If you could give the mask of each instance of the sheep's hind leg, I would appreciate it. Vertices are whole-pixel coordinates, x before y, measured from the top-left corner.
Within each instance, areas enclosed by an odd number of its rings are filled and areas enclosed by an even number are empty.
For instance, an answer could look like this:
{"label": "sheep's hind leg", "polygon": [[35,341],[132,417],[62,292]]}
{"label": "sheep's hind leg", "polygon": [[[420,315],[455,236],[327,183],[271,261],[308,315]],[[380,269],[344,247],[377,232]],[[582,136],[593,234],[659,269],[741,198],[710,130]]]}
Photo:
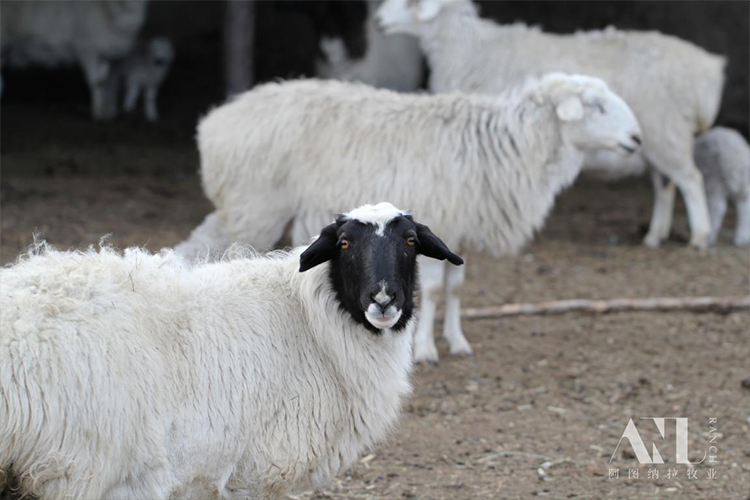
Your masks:
{"label": "sheep's hind leg", "polygon": [[437,300],[443,288],[445,266],[444,262],[426,258],[420,257],[419,262],[421,301],[414,345],[414,358],[416,362],[424,362],[437,363],[439,359],[438,353],[434,338],[434,322],[437,305]]}
{"label": "sheep's hind leg", "polygon": [[662,150],[656,151],[656,155],[648,157],[650,163],[661,173],[668,176],[681,192],[687,209],[691,232],[690,245],[698,250],[705,250],[708,245],[711,228],[702,174],[695,164],[692,154],[692,142],[686,142],[687,146],[684,151],[676,147],[666,147]]}
{"label": "sheep's hind leg", "polygon": [[738,246],[743,247],[750,246],[750,188],[743,195],[735,200],[735,203],[737,215],[737,225],[734,242]]}
{"label": "sheep's hind leg", "polygon": [[222,222],[217,211],[214,211],[207,216],[200,225],[195,228],[187,239],[174,247],[174,251],[190,261],[194,261],[203,258],[220,256],[227,248],[231,243],[228,237],[223,233],[222,226]]}
{"label": "sheep's hind leg", "polygon": [[444,261],[445,275],[444,283],[445,297],[445,316],[443,328],[443,335],[449,345],[451,355],[472,355],[472,348],[462,332],[461,325],[461,314],[460,299],[458,294],[465,280],[465,266],[456,266]]}
{"label": "sheep's hind leg", "polygon": [[709,212],[711,223],[711,230],[708,243],[713,244],[718,238],[723,221],[727,206],[726,196],[723,192],[717,195],[710,195],[707,200],[708,204]]}
{"label": "sheep's hind leg", "polygon": [[658,248],[662,242],[668,238],[671,228],[674,208],[675,186],[671,181],[653,169],[651,173],[654,192],[654,203],[651,221],[649,230],[644,240],[645,245],[652,248]]}

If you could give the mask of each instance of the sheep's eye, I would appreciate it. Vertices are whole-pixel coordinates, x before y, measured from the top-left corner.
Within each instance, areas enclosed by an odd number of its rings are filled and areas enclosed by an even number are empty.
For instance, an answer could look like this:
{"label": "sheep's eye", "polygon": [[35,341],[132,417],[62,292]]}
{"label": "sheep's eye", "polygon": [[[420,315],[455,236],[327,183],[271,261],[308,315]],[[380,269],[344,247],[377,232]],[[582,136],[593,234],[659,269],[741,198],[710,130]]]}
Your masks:
{"label": "sheep's eye", "polygon": [[407,240],[407,244],[410,246],[415,246],[416,242],[416,238],[412,237],[408,237]]}
{"label": "sheep's eye", "polygon": [[340,248],[345,250],[349,248],[350,247],[350,243],[348,240],[344,239],[343,238],[340,242]]}

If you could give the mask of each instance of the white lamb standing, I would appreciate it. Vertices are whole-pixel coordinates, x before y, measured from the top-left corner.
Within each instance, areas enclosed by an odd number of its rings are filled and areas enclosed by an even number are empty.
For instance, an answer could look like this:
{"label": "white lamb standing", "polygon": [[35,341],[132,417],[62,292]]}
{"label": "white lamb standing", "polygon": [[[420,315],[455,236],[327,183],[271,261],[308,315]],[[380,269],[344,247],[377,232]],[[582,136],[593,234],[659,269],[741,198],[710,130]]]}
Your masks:
{"label": "white lamb standing", "polygon": [[734,242],[738,246],[750,246],[750,146],[743,136],[735,130],[723,127],[714,127],[695,141],[694,156],[696,164],[703,174],[711,222],[711,243],[716,240],[720,231],[727,206],[728,199],[734,202],[738,219]]}
{"label": "white lamb standing", "polygon": [[153,122],[158,119],[157,107],[156,103],[159,89],[167,75],[174,59],[174,49],[170,40],[164,37],[156,37],[143,44],[137,45],[135,50],[121,63],[120,73],[125,85],[125,92],[124,109],[128,112],[134,111],[139,95],[143,92],[144,112],[147,120]]}
{"label": "white lamb standing", "polygon": [[423,74],[422,55],[417,41],[412,37],[405,35],[386,36],[376,27],[374,13],[382,2],[378,0],[369,0],[367,4],[368,12],[365,28],[367,43],[367,51],[361,60],[353,60],[349,58],[343,40],[339,38],[323,38],[319,44],[326,57],[326,61],[316,61],[316,73],[318,77],[348,81],[359,81],[376,87],[405,92],[413,91],[419,88],[422,82]]}
{"label": "white lamb standing", "polygon": [[[640,129],[629,107],[599,79],[555,74],[496,96],[459,94],[437,95],[402,94],[353,83],[307,80],[260,86],[211,111],[197,126],[203,188],[217,209],[175,250],[190,259],[210,253],[221,253],[226,242],[250,244],[260,251],[273,247],[291,221],[294,244],[307,241],[321,223],[331,219],[337,207],[384,199],[415,210],[452,246],[486,250],[497,256],[516,253],[543,224],[557,194],[577,177],[586,151],[604,149],[629,153],[638,148]],[[460,304],[457,293],[464,279],[463,268],[425,261],[421,267],[421,308],[414,355],[418,361],[438,361],[432,333],[437,299],[442,290],[446,295],[445,334],[453,354],[472,353],[460,327]]]}
{"label": "white lamb standing", "polygon": [[377,13],[378,25],[388,33],[413,35],[418,39],[430,67],[429,89],[435,93],[458,91],[496,94],[528,78],[555,71],[585,74],[601,78],[630,105],[643,128],[644,142],[642,152],[622,162],[606,153],[588,154],[584,168],[607,169],[618,168],[624,175],[644,171],[648,163],[651,167],[655,198],[650,228],[644,243],[656,248],[670,233],[676,184],[685,199],[691,230],[691,245],[703,249],[708,245],[710,225],[702,177],[692,158],[693,137],[711,128],[719,109],[724,79],[725,58],[711,54],[688,42],[656,32],[619,31],[612,28],[601,31],[562,35],[552,34],[521,24],[501,25],[480,18],[471,0],[386,0]]}
{"label": "white lamb standing", "polygon": [[414,292],[417,254],[462,263],[431,230],[388,203],[358,208],[326,225],[312,246],[291,251],[188,267],[172,252],[153,255],[139,249],[77,252],[39,251],[0,271],[0,485],[19,485],[18,496],[34,495],[41,500],[62,499],[279,499],[296,489],[322,486],[386,436],[396,421],[403,400],[410,390]]}
{"label": "white lamb standing", "polygon": [[5,1],[0,3],[0,45],[3,57],[2,62],[3,66],[20,67],[35,65],[50,67],[78,64],[82,68],[91,93],[92,116],[96,119],[109,119],[117,115],[116,91],[111,84],[112,69],[111,61],[126,56],[131,50],[145,20],[147,5],[147,0],[88,0],[84,1]]}

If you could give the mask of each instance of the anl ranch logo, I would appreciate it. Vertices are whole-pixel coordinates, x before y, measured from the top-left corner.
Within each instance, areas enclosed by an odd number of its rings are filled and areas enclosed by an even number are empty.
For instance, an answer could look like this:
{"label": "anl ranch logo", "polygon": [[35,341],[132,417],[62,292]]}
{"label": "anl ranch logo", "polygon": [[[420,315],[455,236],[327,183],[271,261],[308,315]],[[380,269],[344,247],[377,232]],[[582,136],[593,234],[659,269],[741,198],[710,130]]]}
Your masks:
{"label": "anl ranch logo", "polygon": [[[659,442],[652,442],[649,449],[633,419],[629,420],[609,461],[610,465],[618,452],[629,446],[639,464],[653,466],[668,462],[687,467],[682,471],[687,479],[698,479],[698,471],[694,466],[704,463],[711,466],[717,462],[717,455],[718,451],[717,442],[720,436],[717,431],[717,418],[709,418],[708,434],[709,446],[700,460],[691,461],[689,457],[689,429],[688,418],[682,417],[642,417],[638,420],[642,430],[646,430],[645,421],[649,422],[651,432],[656,429],[660,438]],[[665,479],[678,479],[681,475],[679,469],[671,467],[664,472]],[[659,469],[651,466],[645,476],[649,479],[659,479]],[[639,469],[628,469],[628,479],[639,479]],[[707,479],[716,479],[716,471],[712,468],[705,470]],[[619,469],[610,468],[608,477],[615,479],[619,477]]]}

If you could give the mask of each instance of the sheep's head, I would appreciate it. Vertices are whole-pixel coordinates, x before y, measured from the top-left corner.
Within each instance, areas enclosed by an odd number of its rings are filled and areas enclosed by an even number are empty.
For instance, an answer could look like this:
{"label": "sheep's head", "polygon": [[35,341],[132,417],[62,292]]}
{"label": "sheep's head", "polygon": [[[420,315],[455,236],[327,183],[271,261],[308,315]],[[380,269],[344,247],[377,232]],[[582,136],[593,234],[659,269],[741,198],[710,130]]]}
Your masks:
{"label": "sheep's head", "polygon": [[548,74],[540,82],[540,92],[552,100],[557,118],[561,123],[561,131],[565,139],[578,148],[584,150],[612,150],[627,154],[633,153],[641,146],[641,130],[637,120],[629,106],[600,79],[579,75]]}
{"label": "sheep's head", "polygon": [[156,37],[149,41],[148,48],[148,57],[151,64],[161,67],[170,65],[174,58],[174,49],[171,41],[165,37]]}
{"label": "sheep's head", "polygon": [[388,203],[381,203],[377,205],[365,205],[338,217],[334,222],[323,229],[317,239],[300,255],[300,273],[329,261],[329,277],[341,307],[351,315],[353,319],[375,333],[385,329],[402,330],[413,314],[413,295],[417,276],[416,257],[421,255],[461,265],[463,260],[448,249],[446,245],[425,226],[414,221],[411,216]]}
{"label": "sheep's head", "polygon": [[420,24],[429,22],[435,19],[448,4],[457,4],[472,5],[471,0],[386,0],[377,11],[375,17],[378,28],[388,34],[397,33],[408,33],[415,34]]}

